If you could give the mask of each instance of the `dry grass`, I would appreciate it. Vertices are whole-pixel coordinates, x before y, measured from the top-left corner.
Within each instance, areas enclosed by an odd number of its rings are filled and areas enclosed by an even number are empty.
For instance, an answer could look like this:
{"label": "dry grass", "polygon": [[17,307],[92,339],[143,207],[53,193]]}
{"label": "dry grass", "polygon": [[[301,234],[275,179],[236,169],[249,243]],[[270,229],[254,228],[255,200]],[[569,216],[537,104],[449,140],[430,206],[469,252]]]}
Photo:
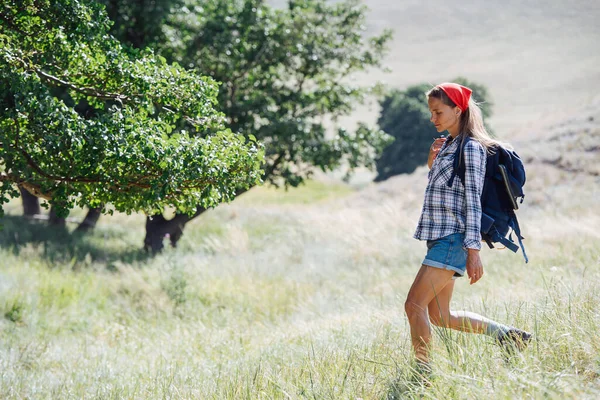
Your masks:
{"label": "dry grass", "polygon": [[[475,286],[459,282],[452,304],[535,332],[536,338],[528,350],[508,362],[488,338],[436,330],[434,376],[428,389],[412,381],[410,342],[402,303],[424,254],[424,245],[411,238],[425,189],[425,169],[358,190],[341,184],[332,187],[319,183],[284,194],[261,189],[236,202],[211,211],[190,223],[179,247],[150,260],[138,251],[143,237],[143,215],[102,219],[96,233],[80,239],[69,239],[41,225],[20,220],[18,202],[10,205],[0,233],[0,398],[12,399],[146,399],[150,398],[203,399],[272,399],[499,398],[598,398],[600,394],[600,316],[596,307],[600,300],[599,175],[598,106],[572,113],[573,109],[594,97],[600,78],[597,69],[598,51],[587,51],[598,41],[598,2],[493,3],[474,0],[451,6],[444,2],[387,2],[376,0],[366,2],[374,11],[370,31],[389,25],[398,31],[390,61],[395,72],[387,78],[391,85],[400,87],[425,80],[435,82],[461,74],[488,85],[497,104],[494,127],[513,141],[528,163],[527,197],[520,214],[531,263],[524,265],[521,255],[503,251],[484,251],[485,278]],[[560,107],[570,116],[560,124],[547,124],[561,116]],[[454,58],[456,47],[466,49],[463,58]],[[374,116],[361,110],[354,119]]]}
{"label": "dry grass", "polygon": [[[600,394],[599,315],[595,305],[600,301],[600,252],[597,209],[598,176],[594,174],[595,161],[586,164],[590,171],[574,173],[545,163],[546,154],[530,153],[528,197],[520,213],[531,263],[524,265],[521,255],[503,251],[484,251],[485,279],[474,286],[459,282],[453,301],[454,308],[471,310],[535,332],[536,340],[525,353],[507,362],[499,350],[488,338],[436,330],[434,376],[428,389],[413,381],[408,330],[402,309],[404,298],[423,256],[424,246],[411,238],[427,176],[424,168],[350,194],[348,187],[311,186],[280,194],[260,190],[245,199],[211,211],[190,224],[179,248],[149,260],[131,250],[141,244],[141,216],[106,218],[92,236],[64,243],[43,225],[28,225],[14,216],[5,220],[0,255],[1,366],[0,393],[1,398],[138,398],[291,399],[478,398],[596,398]],[[583,131],[573,140],[553,140],[553,149],[574,158],[599,139]],[[324,200],[306,204],[316,190]]]}

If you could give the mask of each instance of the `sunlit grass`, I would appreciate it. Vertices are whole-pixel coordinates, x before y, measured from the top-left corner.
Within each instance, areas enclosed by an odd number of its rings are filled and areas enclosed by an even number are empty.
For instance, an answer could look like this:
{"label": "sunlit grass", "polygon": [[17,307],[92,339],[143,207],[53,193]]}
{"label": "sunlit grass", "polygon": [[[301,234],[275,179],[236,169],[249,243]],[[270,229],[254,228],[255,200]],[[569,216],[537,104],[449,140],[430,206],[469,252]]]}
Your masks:
{"label": "sunlit grass", "polygon": [[293,204],[310,204],[342,197],[351,194],[354,190],[351,186],[334,181],[326,181],[309,180],[297,187],[281,188],[277,188],[267,185],[254,188],[234,201],[244,205],[272,205],[276,204],[280,205]]}
{"label": "sunlit grass", "polygon": [[534,332],[535,340],[525,352],[508,360],[490,338],[442,330],[434,332],[433,373],[429,387],[414,379],[408,324],[403,313],[403,302],[426,248],[411,237],[419,210],[415,195],[400,198],[377,191],[378,202],[364,202],[375,194],[365,193],[336,195],[333,200],[293,204],[282,198],[270,205],[260,192],[252,202],[236,202],[207,212],[189,224],[177,249],[166,248],[163,254],[149,259],[139,250],[143,236],[143,217],[106,218],[92,234],[73,239],[41,224],[10,216],[3,220],[0,255],[0,398],[131,398],[274,399],[499,398],[597,398],[600,393],[600,315],[596,307],[600,300],[600,242],[595,228],[599,217],[591,210],[579,213],[577,224],[553,208],[522,209],[521,218],[531,263],[525,264],[520,253],[482,250],[486,276],[474,287],[460,280],[453,299],[454,309],[467,309]]}

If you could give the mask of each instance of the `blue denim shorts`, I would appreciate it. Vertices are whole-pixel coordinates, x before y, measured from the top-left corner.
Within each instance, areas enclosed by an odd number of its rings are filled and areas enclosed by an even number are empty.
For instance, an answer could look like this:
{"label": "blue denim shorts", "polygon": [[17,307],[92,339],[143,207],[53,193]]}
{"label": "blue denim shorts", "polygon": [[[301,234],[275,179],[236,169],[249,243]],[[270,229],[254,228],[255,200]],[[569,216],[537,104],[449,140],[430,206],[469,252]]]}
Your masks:
{"label": "blue denim shorts", "polygon": [[450,270],[455,272],[454,277],[460,277],[464,276],[466,269],[467,250],[463,247],[464,233],[456,233],[437,239],[427,241],[427,245],[428,251],[422,264],[436,268]]}

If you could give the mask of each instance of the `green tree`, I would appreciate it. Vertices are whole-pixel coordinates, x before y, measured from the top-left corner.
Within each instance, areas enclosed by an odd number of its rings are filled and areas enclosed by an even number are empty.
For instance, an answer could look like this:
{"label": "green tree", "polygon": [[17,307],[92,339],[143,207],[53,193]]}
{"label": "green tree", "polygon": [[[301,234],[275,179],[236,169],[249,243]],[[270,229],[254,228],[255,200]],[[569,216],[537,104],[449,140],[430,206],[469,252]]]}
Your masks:
{"label": "green tree", "polygon": [[[163,26],[171,11],[183,4],[184,0],[100,0],[99,2],[105,5],[107,14],[113,23],[110,29],[110,33],[123,43],[138,49],[143,49],[165,41]],[[102,212],[102,206],[90,208],[84,219],[77,227],[76,232],[84,232],[94,228]],[[20,187],[21,196],[23,201],[24,215],[30,215],[39,214],[39,199]],[[65,226],[65,219],[58,216],[51,208],[49,223],[55,225]],[[77,110],[79,114],[86,115],[95,110],[88,104],[83,104]]]}
{"label": "green tree", "polygon": [[[285,9],[276,10],[259,0],[185,0],[185,7],[180,7],[181,0],[102,0],[115,23],[110,30],[118,39],[134,47],[153,47],[168,60],[209,76],[221,83],[218,96],[220,109],[226,116],[226,126],[248,138],[253,135],[266,144],[266,162],[263,172],[264,179],[273,185],[298,186],[317,168],[325,171],[347,166],[349,174],[356,166],[374,166],[374,158],[389,141],[390,137],[381,131],[361,124],[352,132],[335,128],[337,119],[352,112],[355,105],[362,102],[372,90],[352,82],[352,75],[380,66],[391,33],[387,31],[379,36],[367,38],[365,34],[366,8],[354,0],[331,4],[324,0],[291,0]],[[163,238],[168,235],[173,246],[179,241],[186,223],[207,209],[200,203],[193,215],[179,213],[168,221],[160,212],[147,219],[145,247],[156,251],[162,248]],[[93,226],[99,215],[93,207],[80,227]],[[235,193],[240,194],[247,189],[241,185]]]}
{"label": "green tree", "polygon": [[[378,122],[380,128],[396,139],[386,147],[377,161],[377,170],[378,174],[375,181],[383,181],[392,176],[404,173],[412,173],[418,166],[426,164],[429,148],[434,138],[440,136],[430,121],[430,114],[425,93],[431,89],[431,85],[423,83],[411,86],[404,90],[393,90],[380,101],[381,113]],[[489,100],[488,90],[482,85],[469,81],[465,78],[459,77],[452,81],[470,87],[473,91],[473,97],[476,101],[481,103],[481,107],[484,118],[491,116],[492,104]]]}
{"label": "green tree", "polygon": [[[0,205],[18,194],[15,184],[55,206],[58,214],[65,215],[71,207],[111,204],[111,209],[126,212],[142,210],[152,214],[168,205],[184,213],[194,212],[197,206],[209,207],[233,198],[237,189],[257,184],[260,180],[263,151],[257,143],[225,128],[222,114],[216,109],[218,88],[213,80],[168,63],[150,51],[126,51],[117,40],[107,34],[110,22],[102,8],[90,1],[52,0],[6,0],[0,8]],[[91,111],[82,115],[81,108]]]}
{"label": "green tree", "polygon": [[[110,33],[123,43],[127,45],[138,49],[151,48],[156,44],[166,41],[163,27],[172,10],[183,5],[184,0],[99,0],[98,2],[105,5],[108,16],[113,23],[110,29]],[[75,230],[82,233],[94,228],[101,214],[101,206],[89,209],[84,219]],[[34,212],[37,199],[22,193],[25,214],[29,208],[30,212]],[[54,213],[50,212],[50,223],[65,223],[58,218],[52,218]],[[85,113],[91,110],[82,107],[79,112]]]}
{"label": "green tree", "polygon": [[141,49],[149,47],[155,47],[156,44],[163,43],[166,39],[163,27],[165,23],[173,11],[183,6],[186,0],[97,0],[97,2],[105,5],[107,14],[109,18],[113,23],[110,31],[118,40],[135,48]]}
{"label": "green tree", "polygon": [[[261,0],[192,0],[179,12],[173,14],[165,28],[167,39],[159,50],[167,58],[221,82],[218,98],[220,108],[226,116],[228,128],[246,136],[253,134],[265,144],[266,160],[263,179],[274,185],[297,186],[310,176],[315,168],[327,171],[346,165],[349,173],[357,166],[373,166],[376,155],[388,142],[389,136],[362,123],[353,131],[338,129],[328,130],[327,120],[334,126],[339,117],[351,114],[355,106],[363,102],[372,89],[356,84],[352,79],[353,75],[380,66],[392,33],[388,32],[367,39],[365,31],[367,9],[356,0],[349,0],[332,4],[324,0],[290,0],[286,9],[274,9]],[[164,236],[168,234],[174,246],[181,235],[185,224],[194,216],[178,215],[168,222],[161,214],[147,220],[146,247],[160,248]],[[195,217],[205,211],[205,207],[198,207]]]}

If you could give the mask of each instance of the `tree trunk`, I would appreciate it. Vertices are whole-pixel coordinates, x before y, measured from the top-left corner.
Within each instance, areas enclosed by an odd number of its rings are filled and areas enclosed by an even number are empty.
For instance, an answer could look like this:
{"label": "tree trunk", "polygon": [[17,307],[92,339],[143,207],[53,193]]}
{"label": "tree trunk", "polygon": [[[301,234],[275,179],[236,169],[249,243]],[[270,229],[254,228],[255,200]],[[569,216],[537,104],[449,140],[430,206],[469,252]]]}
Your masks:
{"label": "tree trunk", "polygon": [[[171,220],[166,220],[162,214],[147,217],[146,224],[146,235],[144,241],[144,250],[150,251],[154,254],[159,253],[163,248],[163,240],[168,234],[172,247],[176,247],[179,240],[183,234],[183,231],[186,224],[206,211],[208,209],[198,206],[194,215],[190,216],[186,214],[181,214],[177,213]],[[244,193],[250,189],[238,189],[236,192],[236,197]]]}
{"label": "tree trunk", "polygon": [[50,207],[49,218],[49,224],[56,227],[66,228],[66,218],[60,217],[56,215],[54,207]]}
{"label": "tree trunk", "polygon": [[84,219],[78,226],[75,231],[76,232],[83,233],[88,232],[94,229],[101,215],[102,206],[98,208],[90,208]]}
{"label": "tree trunk", "polygon": [[39,203],[39,199],[20,186],[19,185],[19,189],[22,200],[23,210],[23,216],[32,216],[37,214],[41,214],[40,204]]}
{"label": "tree trunk", "polygon": [[198,207],[195,214],[192,216],[185,214],[176,214],[171,220],[166,220],[162,214],[147,217],[146,224],[146,235],[144,241],[144,248],[146,251],[150,251],[154,254],[159,253],[163,248],[163,241],[165,237],[169,237],[172,247],[176,247],[177,243],[183,234],[183,230],[186,224],[194,218],[206,211],[206,209],[202,207]]}

